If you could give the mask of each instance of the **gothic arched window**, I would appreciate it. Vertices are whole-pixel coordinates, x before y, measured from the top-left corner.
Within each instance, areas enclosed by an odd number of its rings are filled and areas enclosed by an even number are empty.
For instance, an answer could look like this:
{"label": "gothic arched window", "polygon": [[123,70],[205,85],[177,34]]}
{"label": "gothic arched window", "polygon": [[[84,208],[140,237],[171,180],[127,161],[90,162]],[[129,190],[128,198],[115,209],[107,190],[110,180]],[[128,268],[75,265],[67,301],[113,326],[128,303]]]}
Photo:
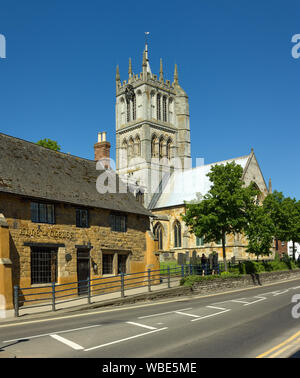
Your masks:
{"label": "gothic arched window", "polygon": [[156,135],[153,135],[151,142],[151,156],[153,157],[157,157],[157,139]]}
{"label": "gothic arched window", "polygon": [[132,138],[129,139],[128,152],[128,161],[129,163],[130,159],[132,159],[134,155],[134,142]]}
{"label": "gothic arched window", "polygon": [[163,250],[163,228],[161,224],[162,223],[157,223],[154,228],[154,234],[158,240],[158,246],[159,250]]}
{"label": "gothic arched window", "polygon": [[166,122],[167,122],[167,98],[165,95],[163,98],[163,121]]}
{"label": "gothic arched window", "polygon": [[157,120],[161,120],[161,95],[159,94],[157,94]]}
{"label": "gothic arched window", "polygon": [[137,135],[134,142],[134,155],[136,156],[140,156],[141,154],[141,144],[139,136]]}
{"label": "gothic arched window", "polygon": [[167,144],[167,149],[166,154],[167,152],[167,158],[170,159],[171,159],[171,152],[172,140],[170,139],[168,139]]}
{"label": "gothic arched window", "polygon": [[173,227],[174,233],[174,247],[177,248],[181,247],[181,226],[179,222],[177,220],[174,224],[174,229]]}
{"label": "gothic arched window", "polygon": [[120,165],[122,168],[127,167],[127,163],[128,145],[126,139],[124,139],[122,145],[120,160]]}
{"label": "gothic arched window", "polygon": [[174,102],[173,98],[169,98],[169,122],[172,123],[174,122]]}
{"label": "gothic arched window", "polygon": [[164,139],[162,136],[159,141],[159,158],[162,158],[164,153],[163,149],[164,145]]}
{"label": "gothic arched window", "polygon": [[133,111],[132,109],[133,118],[132,116],[133,120],[136,120],[136,96],[134,96],[132,100],[132,105]]}
{"label": "gothic arched window", "polygon": [[128,101],[127,104],[127,122],[130,122],[131,118],[130,103],[130,101]]}

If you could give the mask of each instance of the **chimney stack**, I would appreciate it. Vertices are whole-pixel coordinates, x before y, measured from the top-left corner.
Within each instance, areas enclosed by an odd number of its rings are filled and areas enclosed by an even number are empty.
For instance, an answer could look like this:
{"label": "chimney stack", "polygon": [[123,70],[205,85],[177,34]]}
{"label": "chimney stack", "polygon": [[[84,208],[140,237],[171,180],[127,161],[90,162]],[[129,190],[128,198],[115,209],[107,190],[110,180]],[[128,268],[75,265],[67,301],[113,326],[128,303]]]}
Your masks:
{"label": "chimney stack", "polygon": [[97,161],[101,160],[103,165],[106,169],[110,168],[110,148],[111,146],[109,142],[107,141],[106,132],[102,132],[98,133],[98,141],[94,146],[95,157],[95,161]]}

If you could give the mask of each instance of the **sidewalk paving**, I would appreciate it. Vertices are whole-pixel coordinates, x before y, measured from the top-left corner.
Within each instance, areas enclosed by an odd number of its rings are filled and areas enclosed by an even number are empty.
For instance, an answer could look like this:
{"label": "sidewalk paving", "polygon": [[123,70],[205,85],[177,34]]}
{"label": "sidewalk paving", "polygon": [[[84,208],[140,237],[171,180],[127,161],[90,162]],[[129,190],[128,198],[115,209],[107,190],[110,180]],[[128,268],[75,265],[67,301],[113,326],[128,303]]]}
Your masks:
{"label": "sidewalk paving", "polygon": [[156,285],[151,285],[151,291],[149,291],[148,285],[141,287],[125,289],[125,297],[122,298],[120,291],[93,296],[91,297],[91,301],[89,304],[87,296],[79,296],[70,300],[65,301],[61,300],[62,301],[57,300],[55,303],[56,312],[52,311],[52,302],[44,303],[32,306],[23,306],[19,308],[19,317],[14,317],[14,313],[12,316],[4,318],[0,318],[0,323],[9,322],[32,315],[56,314],[60,310],[64,312],[68,310],[71,311],[77,311],[81,309],[95,308],[104,306],[115,305],[120,305],[126,303],[132,303],[137,301],[150,299],[161,292],[162,296],[166,296],[168,291],[173,292],[175,289],[180,287],[180,278],[173,278],[170,283],[170,288],[168,288],[168,283],[166,279],[160,284]]}

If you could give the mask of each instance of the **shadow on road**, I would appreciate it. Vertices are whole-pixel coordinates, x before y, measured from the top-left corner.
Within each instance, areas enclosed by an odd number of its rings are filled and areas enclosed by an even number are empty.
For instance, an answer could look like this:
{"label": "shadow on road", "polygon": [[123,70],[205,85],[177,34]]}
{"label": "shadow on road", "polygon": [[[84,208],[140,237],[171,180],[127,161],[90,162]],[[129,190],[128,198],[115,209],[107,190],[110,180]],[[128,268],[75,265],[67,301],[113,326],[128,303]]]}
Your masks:
{"label": "shadow on road", "polygon": [[11,346],[16,345],[20,343],[29,341],[29,339],[20,339],[13,343],[0,347],[0,353],[5,351],[6,349],[7,348]]}
{"label": "shadow on road", "polygon": [[290,358],[300,358],[300,350],[298,350],[298,351],[294,353],[294,354],[289,357]]}

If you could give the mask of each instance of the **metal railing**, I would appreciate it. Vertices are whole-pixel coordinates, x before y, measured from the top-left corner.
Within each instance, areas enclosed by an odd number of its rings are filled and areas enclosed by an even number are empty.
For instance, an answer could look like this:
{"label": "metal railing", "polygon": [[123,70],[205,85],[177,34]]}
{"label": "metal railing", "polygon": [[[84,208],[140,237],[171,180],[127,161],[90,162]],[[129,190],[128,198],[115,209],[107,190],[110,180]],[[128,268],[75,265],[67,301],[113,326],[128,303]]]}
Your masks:
{"label": "metal railing", "polygon": [[57,305],[86,298],[88,304],[92,304],[92,298],[106,294],[119,292],[121,298],[125,298],[125,291],[136,288],[147,287],[150,293],[152,286],[156,286],[164,283],[171,289],[171,283],[175,281],[178,283],[180,279],[189,275],[201,275],[220,274],[220,269],[219,264],[213,268],[209,264],[199,265],[186,265],[171,267],[167,267],[156,270],[147,269],[147,271],[127,274],[122,273],[116,276],[87,279],[87,280],[58,284],[54,282],[48,285],[29,287],[24,287],[14,286],[14,304],[15,316],[18,317],[20,309],[24,304],[26,309],[47,306],[51,306],[52,311],[56,311]]}

